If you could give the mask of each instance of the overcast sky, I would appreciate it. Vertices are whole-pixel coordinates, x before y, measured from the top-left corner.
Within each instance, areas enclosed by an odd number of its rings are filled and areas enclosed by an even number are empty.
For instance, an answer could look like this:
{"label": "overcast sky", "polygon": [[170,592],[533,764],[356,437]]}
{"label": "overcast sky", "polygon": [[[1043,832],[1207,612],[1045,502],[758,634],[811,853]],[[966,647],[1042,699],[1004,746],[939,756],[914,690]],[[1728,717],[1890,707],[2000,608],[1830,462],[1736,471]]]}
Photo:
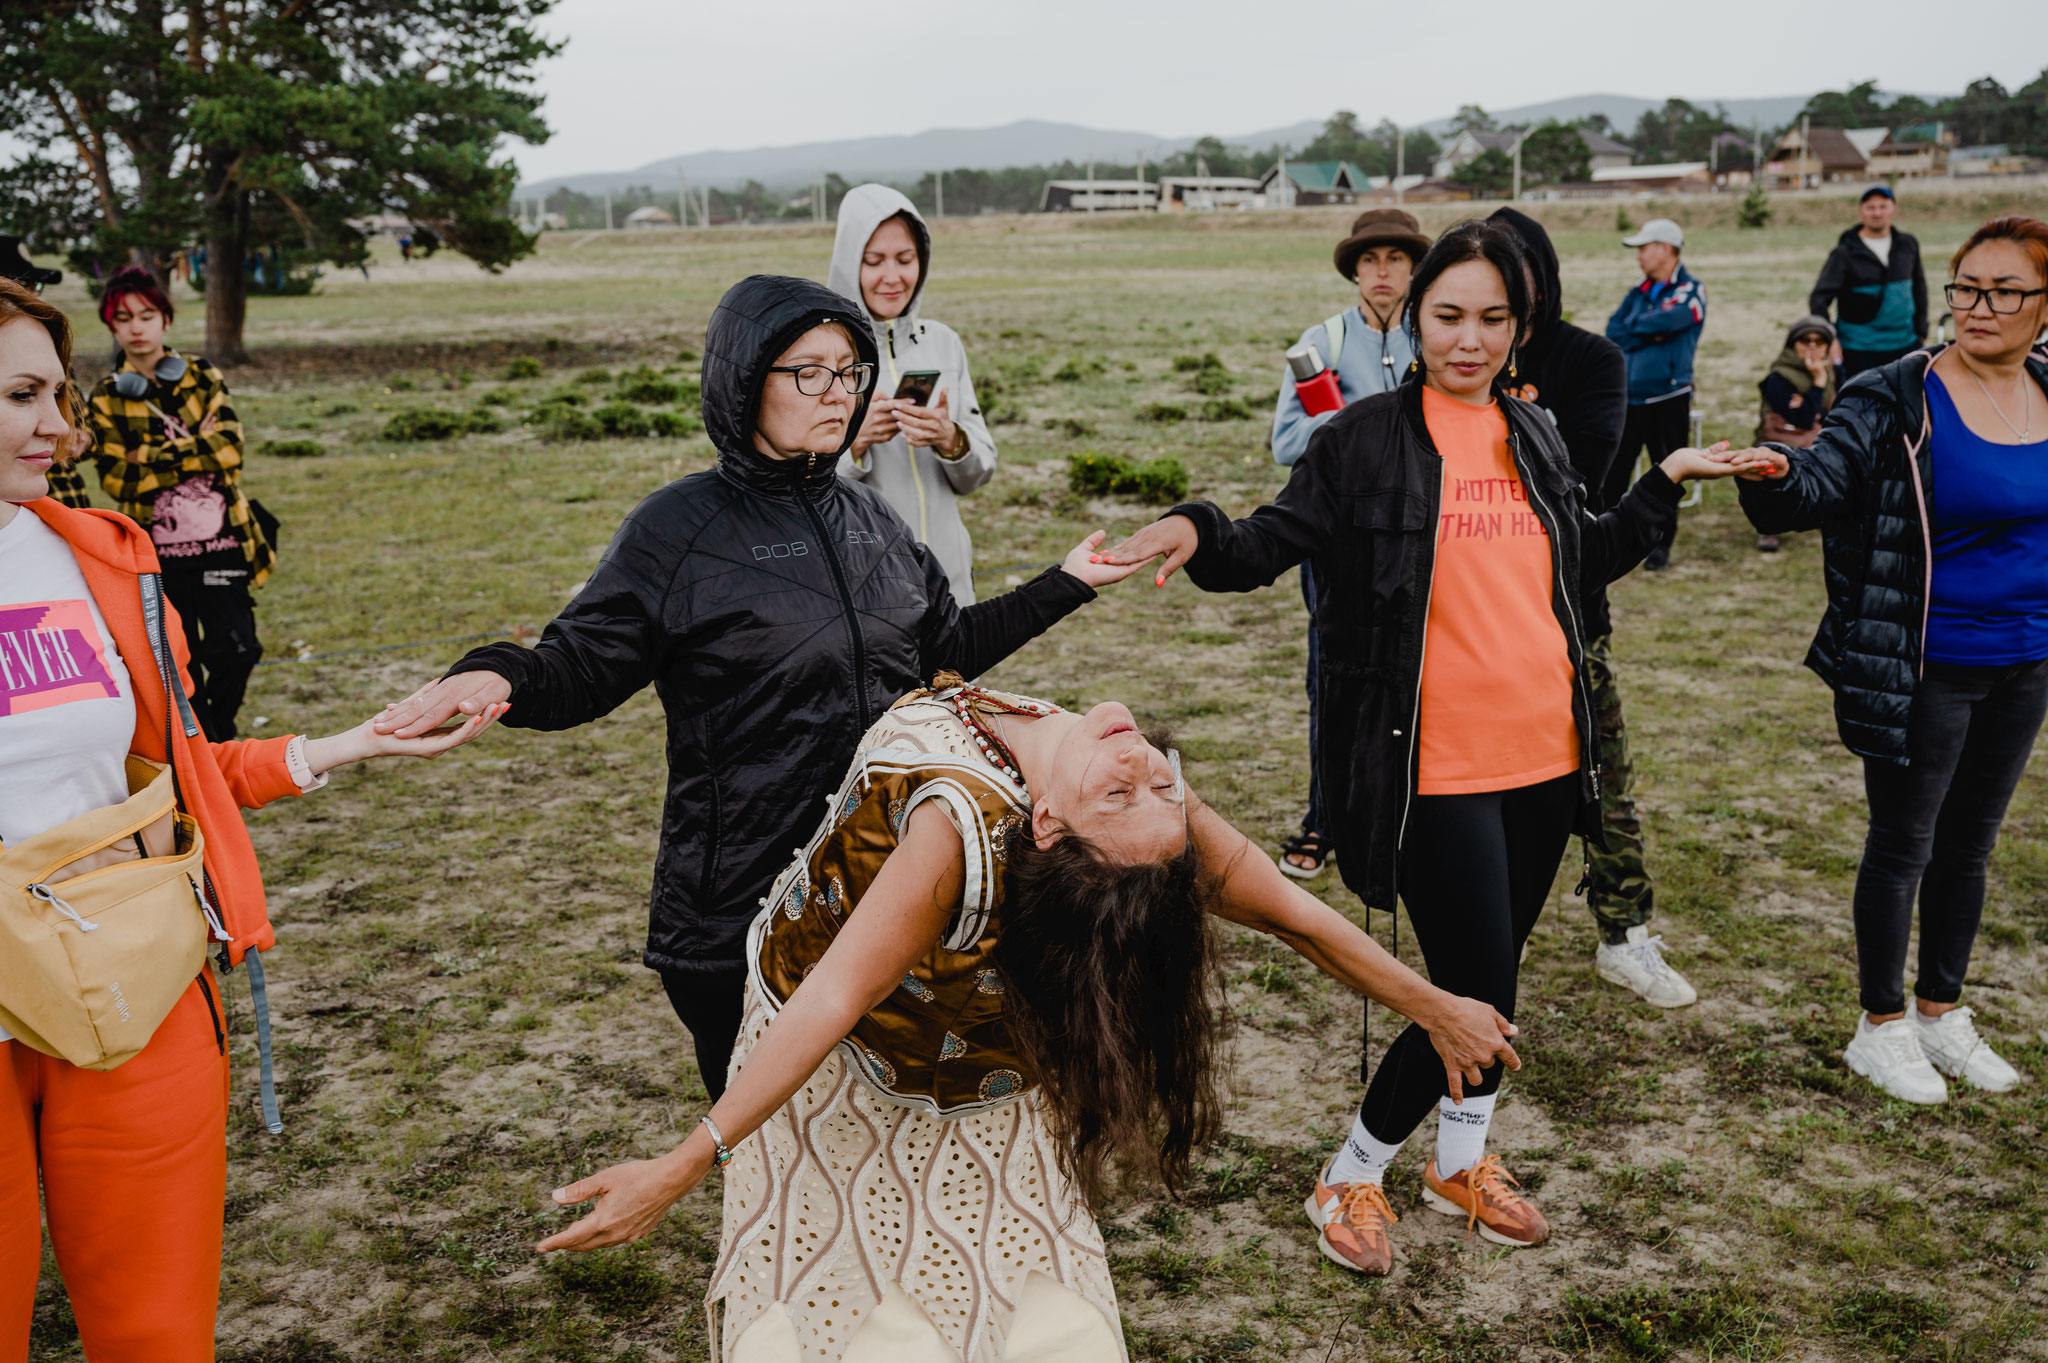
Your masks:
{"label": "overcast sky", "polygon": [[[563,0],[544,26],[568,45],[540,76],[553,138],[541,147],[513,146],[524,179],[637,166],[666,155],[1042,119],[1171,136],[1250,133],[1354,108],[1369,125],[1383,117],[1422,123],[1470,101],[1495,109],[1596,92],[1704,100],[1803,93],[1874,78],[1886,89],[1947,94],[1988,73],[2012,89],[2048,66],[2048,4],[2041,0],[1979,0],[1945,8],[1914,0],[1729,0],[1661,5],[1580,0],[1465,0],[1461,3],[1202,0],[1052,0],[876,6],[839,0]],[[1943,12],[1969,20],[1943,31]]]}

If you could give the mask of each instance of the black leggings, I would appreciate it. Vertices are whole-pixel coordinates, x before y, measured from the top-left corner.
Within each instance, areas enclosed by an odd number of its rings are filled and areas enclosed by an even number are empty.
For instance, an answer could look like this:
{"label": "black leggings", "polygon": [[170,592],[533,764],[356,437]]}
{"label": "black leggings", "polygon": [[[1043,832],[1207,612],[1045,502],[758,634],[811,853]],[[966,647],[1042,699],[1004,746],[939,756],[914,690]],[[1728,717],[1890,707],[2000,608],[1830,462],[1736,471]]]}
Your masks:
{"label": "black leggings", "polygon": [[1980,667],[1928,662],[1914,697],[1908,727],[1909,766],[1867,759],[1865,770],[1871,821],[1853,900],[1862,1007],[1878,1016],[1905,1010],[1904,973],[1918,889],[1920,938],[1915,996],[1930,1002],[1955,1003],[1959,999],[1985,901],[1986,867],[2010,799],[2021,778],[2048,708],[2048,661]]}
{"label": "black leggings", "polygon": [[675,1013],[692,1035],[702,1081],[713,1103],[725,1092],[728,1070],[743,1018],[743,997],[747,976],[744,967],[732,972],[693,970],[687,971],[664,969],[659,972],[666,994]]}
{"label": "black leggings", "polygon": [[[1574,773],[1517,789],[1464,795],[1418,796],[1414,802],[1401,854],[1399,889],[1433,985],[1487,1002],[1512,1021],[1515,1013],[1520,955],[1549,895],[1579,807],[1581,777]],[[1411,1023],[1393,1040],[1369,1084],[1359,1111],[1369,1134],[1390,1145],[1405,1140],[1449,1092],[1445,1070],[1424,1029]],[[1504,1068],[1497,1064],[1483,1071],[1481,1084],[1464,1086],[1465,1093],[1480,1097],[1497,1091]]]}

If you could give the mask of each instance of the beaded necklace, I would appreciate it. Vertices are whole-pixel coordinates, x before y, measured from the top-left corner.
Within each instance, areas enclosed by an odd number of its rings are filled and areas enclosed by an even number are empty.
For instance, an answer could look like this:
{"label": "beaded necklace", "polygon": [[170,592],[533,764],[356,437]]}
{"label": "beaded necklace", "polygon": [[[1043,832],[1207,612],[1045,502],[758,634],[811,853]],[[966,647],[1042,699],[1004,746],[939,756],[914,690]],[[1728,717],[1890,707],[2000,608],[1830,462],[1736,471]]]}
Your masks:
{"label": "beaded necklace", "polygon": [[986,760],[1010,777],[1020,788],[1025,785],[1020,765],[1002,738],[983,721],[977,711],[1042,718],[1059,712],[1058,707],[1046,703],[1001,697],[977,686],[962,683],[944,701],[954,709]]}

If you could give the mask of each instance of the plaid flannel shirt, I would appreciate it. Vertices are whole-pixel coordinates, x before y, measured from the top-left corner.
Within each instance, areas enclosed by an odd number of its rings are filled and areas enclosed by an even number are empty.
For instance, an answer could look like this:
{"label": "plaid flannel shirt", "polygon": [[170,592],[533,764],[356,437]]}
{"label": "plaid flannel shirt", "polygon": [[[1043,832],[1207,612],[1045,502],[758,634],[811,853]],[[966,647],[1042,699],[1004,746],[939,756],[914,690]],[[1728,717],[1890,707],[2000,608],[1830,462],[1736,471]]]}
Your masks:
{"label": "plaid flannel shirt", "polygon": [[[115,499],[118,509],[147,527],[152,520],[155,496],[194,475],[213,474],[227,499],[227,531],[240,545],[251,570],[251,586],[261,585],[274,566],[275,550],[261,532],[239,483],[244,431],[229,401],[224,376],[204,358],[191,358],[186,372],[172,388],[167,406],[158,408],[154,393],[142,399],[125,399],[113,391],[111,374],[100,382],[89,396],[89,419],[96,443],[90,454],[99,471],[103,488]],[[71,471],[50,473],[52,495],[71,506],[87,506],[84,482],[75,465]],[[209,417],[216,423],[211,431],[200,430]]]}

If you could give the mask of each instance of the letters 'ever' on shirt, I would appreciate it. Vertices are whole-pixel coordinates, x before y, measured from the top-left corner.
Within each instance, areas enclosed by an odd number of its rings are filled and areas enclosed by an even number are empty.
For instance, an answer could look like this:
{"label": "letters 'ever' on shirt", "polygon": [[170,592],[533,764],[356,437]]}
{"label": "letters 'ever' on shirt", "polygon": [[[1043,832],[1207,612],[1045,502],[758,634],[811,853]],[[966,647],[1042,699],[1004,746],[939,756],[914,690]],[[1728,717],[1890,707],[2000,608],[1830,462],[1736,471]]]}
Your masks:
{"label": "letters 'ever' on shirt", "polygon": [[2048,441],[2004,445],[1984,438],[1967,427],[1940,377],[1929,372],[1925,386],[1931,420],[1933,589],[1926,626],[1925,656],[1932,661],[1971,666],[2005,665],[2048,658],[2048,458]]}
{"label": "letters 'ever' on shirt", "polygon": [[1549,537],[1533,509],[1508,447],[1508,425],[1497,405],[1473,406],[1425,387],[1422,394],[1425,422],[1444,464],[1434,577],[1430,596],[1420,693],[1418,795],[1451,795],[1513,789],[1570,774],[1580,766],[1578,737],[1572,707],[1573,672],[1564,636],[1552,608],[1553,564]]}

